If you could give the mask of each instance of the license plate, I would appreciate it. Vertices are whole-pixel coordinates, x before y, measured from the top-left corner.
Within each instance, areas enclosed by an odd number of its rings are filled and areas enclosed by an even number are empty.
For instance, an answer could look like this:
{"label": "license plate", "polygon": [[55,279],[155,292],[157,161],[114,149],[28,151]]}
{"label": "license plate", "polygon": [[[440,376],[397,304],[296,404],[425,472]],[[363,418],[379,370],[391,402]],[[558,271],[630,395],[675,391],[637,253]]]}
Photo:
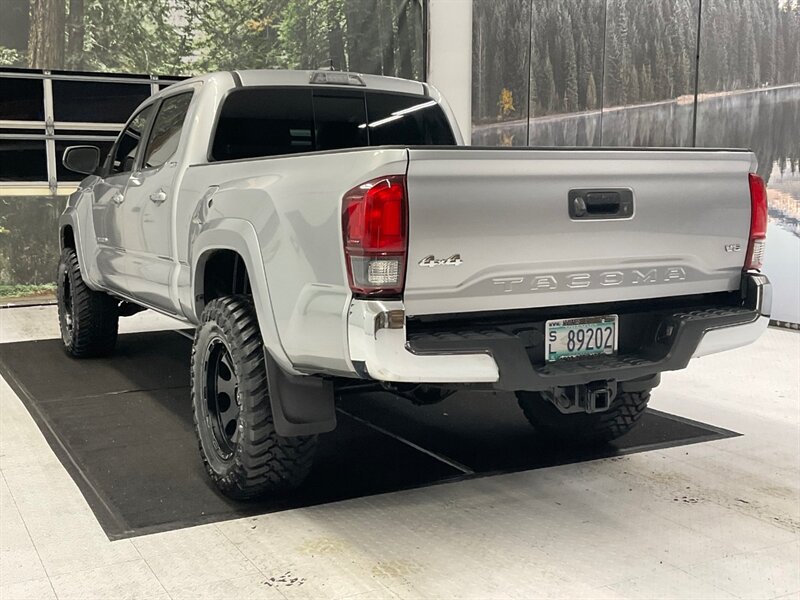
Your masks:
{"label": "license plate", "polygon": [[564,319],[547,321],[545,334],[546,346],[546,360],[550,362],[565,358],[578,357],[604,354],[611,355],[616,354],[617,350],[618,330],[617,326],[618,320],[618,315],[606,315],[602,316]]}

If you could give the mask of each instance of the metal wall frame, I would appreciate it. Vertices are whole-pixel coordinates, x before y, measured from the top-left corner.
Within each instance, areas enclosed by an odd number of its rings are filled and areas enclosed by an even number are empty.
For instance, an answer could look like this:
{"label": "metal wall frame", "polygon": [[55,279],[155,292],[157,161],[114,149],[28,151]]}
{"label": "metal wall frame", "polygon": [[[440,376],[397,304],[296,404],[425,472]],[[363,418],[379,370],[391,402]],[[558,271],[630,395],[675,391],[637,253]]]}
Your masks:
{"label": "metal wall frame", "polygon": [[[183,79],[179,77],[162,77],[154,75],[71,74],[46,70],[37,71],[8,69],[0,69],[0,78],[41,80],[43,87],[43,110],[44,120],[17,120],[3,119],[0,113],[0,130],[41,130],[43,133],[12,133],[0,132],[0,140],[45,141],[47,181],[8,181],[0,182],[0,197],[14,189],[14,195],[25,195],[58,194],[60,186],[64,194],[77,186],[75,182],[58,182],[57,171],[56,141],[113,142],[125,123],[56,121],[54,115],[53,80],[133,84],[138,85],[149,84],[151,95],[157,93],[162,85],[169,85]],[[108,132],[108,135],[76,135],[68,132],[87,131]]]}

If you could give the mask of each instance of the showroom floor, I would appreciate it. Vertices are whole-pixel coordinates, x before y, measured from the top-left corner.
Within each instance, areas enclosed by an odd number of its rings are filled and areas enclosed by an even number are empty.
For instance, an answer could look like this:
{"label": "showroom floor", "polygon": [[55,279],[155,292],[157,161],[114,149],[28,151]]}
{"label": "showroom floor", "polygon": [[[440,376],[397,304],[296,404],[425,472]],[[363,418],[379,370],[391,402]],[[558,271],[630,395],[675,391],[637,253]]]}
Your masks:
{"label": "showroom floor", "polygon": [[[771,328],[754,347],[697,360],[685,371],[665,375],[651,402],[654,408],[741,433],[740,437],[524,472],[479,478],[193,527],[110,542],[78,488],[47,443],[25,407],[4,380],[0,388],[0,598],[215,598],[535,598],[760,598],[800,598],[800,333]],[[0,343],[57,337],[54,307],[0,309]],[[147,312],[121,321],[123,332],[174,328],[174,322]]]}

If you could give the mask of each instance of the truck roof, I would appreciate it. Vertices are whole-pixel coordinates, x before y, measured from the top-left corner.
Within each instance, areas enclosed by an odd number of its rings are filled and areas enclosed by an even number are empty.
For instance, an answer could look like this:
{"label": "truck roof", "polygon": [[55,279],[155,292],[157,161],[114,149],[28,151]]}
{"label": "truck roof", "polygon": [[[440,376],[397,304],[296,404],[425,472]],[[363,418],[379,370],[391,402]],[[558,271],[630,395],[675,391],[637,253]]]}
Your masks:
{"label": "truck roof", "polygon": [[[232,77],[234,86],[299,86],[312,85],[322,87],[332,87],[358,89],[370,89],[425,96],[428,92],[426,84],[415,81],[393,77],[329,70],[295,70],[259,69],[257,70],[241,70],[218,72],[193,77],[167,88],[171,89],[198,81],[213,82],[223,87],[230,87]],[[343,82],[325,82],[325,78],[335,78]],[[352,83],[345,83],[348,79]]]}

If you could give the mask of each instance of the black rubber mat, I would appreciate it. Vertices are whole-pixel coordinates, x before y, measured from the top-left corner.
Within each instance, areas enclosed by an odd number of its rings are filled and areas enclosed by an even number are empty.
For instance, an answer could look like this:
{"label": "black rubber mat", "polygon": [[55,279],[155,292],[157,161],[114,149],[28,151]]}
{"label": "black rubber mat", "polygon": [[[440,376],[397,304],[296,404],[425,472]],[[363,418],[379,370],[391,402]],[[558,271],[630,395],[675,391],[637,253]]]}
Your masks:
{"label": "black rubber mat", "polygon": [[111,539],[432,484],[453,479],[541,467],[727,437],[737,434],[649,409],[638,428],[608,447],[586,453],[539,443],[510,394],[460,393],[440,404],[420,407],[384,393],[356,395],[340,399],[337,430],[322,436],[314,470],[302,488],[288,495],[253,503],[237,503],[219,495],[207,479],[201,465],[192,423],[188,386],[189,340],[172,331],[120,335],[116,356],[107,359],[73,360],[66,356],[58,339],[0,345],[0,373],[20,395],[53,449],[81,489],[102,526]]}

